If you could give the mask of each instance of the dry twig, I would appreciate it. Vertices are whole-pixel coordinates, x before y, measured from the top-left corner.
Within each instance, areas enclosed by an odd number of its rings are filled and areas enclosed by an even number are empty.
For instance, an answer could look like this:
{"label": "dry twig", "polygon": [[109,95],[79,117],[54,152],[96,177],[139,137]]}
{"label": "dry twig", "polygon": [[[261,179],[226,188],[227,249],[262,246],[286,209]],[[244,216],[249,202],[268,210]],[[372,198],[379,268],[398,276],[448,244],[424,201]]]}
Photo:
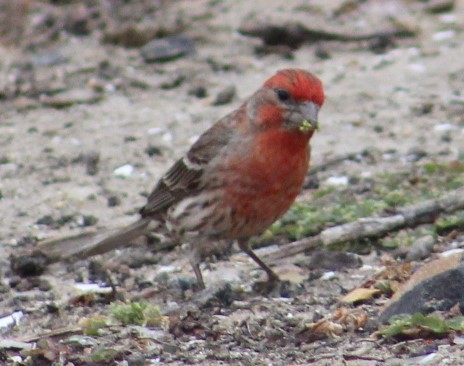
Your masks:
{"label": "dry twig", "polygon": [[459,189],[448,192],[439,198],[429,200],[403,208],[398,210],[396,214],[388,217],[375,217],[361,218],[355,221],[326,229],[316,236],[300,240],[281,247],[275,251],[264,256],[265,260],[272,261],[296,255],[305,251],[334,244],[355,241],[364,239],[381,237],[390,232],[398,230],[407,227],[413,227],[421,224],[434,222],[441,213],[452,212],[464,208],[464,187],[460,187]]}

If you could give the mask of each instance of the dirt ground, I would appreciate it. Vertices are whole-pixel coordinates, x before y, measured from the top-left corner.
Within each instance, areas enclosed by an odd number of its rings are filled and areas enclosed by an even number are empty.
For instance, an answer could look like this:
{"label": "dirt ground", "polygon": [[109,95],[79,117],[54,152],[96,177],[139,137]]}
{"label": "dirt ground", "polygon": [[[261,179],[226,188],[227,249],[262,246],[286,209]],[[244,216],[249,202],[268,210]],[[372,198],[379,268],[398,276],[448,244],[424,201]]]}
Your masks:
{"label": "dirt ground", "polygon": [[[380,157],[373,163],[364,159],[344,160],[317,174],[318,188],[304,189],[298,201],[311,200],[313,193],[338,181],[335,192],[355,182],[385,174],[412,172],[423,163],[445,164],[464,160],[464,1],[321,1],[117,1],[88,1],[79,2],[65,1],[1,3],[3,22],[13,28],[0,30],[4,41],[0,49],[0,319],[19,311],[21,318],[13,325],[0,328],[0,339],[21,341],[33,346],[32,352],[24,343],[0,350],[0,364],[37,365],[180,365],[187,364],[210,365],[394,365],[437,364],[464,365],[464,343],[450,337],[399,341],[370,338],[377,329],[376,316],[386,297],[379,297],[346,311],[361,311],[369,320],[360,326],[345,324],[342,332],[333,329],[317,336],[310,326],[340,308],[339,297],[378,274],[391,254],[378,248],[356,255],[363,265],[317,272],[304,265],[311,256],[299,255],[273,264],[286,283],[269,294],[260,294],[252,286],[263,274],[234,247],[230,257],[217,253],[207,258],[202,268],[208,289],[203,295],[192,292],[193,275],[182,247],[169,251],[156,251],[156,243],[136,245],[86,261],[52,264],[41,276],[23,277],[10,268],[10,257],[45,239],[92,229],[107,229],[133,221],[159,176],[189,147],[196,137],[216,120],[238,106],[277,69],[299,67],[313,72],[323,81],[327,98],[320,115],[322,128],[312,140],[312,167],[344,155],[374,149]],[[368,40],[316,40],[291,49],[288,45],[263,45],[262,40],[241,34],[238,30],[245,24],[280,24],[299,23],[313,29],[345,35],[370,34],[398,27],[415,32],[411,37],[379,37]],[[150,38],[183,33],[196,52],[164,62],[145,62],[137,42],[148,33]],[[142,300],[161,308],[161,321],[152,327],[143,322],[123,325],[114,319],[114,303]],[[108,271],[118,293],[82,295],[81,283],[109,286]],[[125,47],[111,38],[136,23],[141,34],[128,39],[133,47]],[[83,332],[91,318],[107,319],[97,334]],[[229,102],[217,103],[217,95],[232,85],[237,89]],[[453,241],[441,241],[440,250],[464,247],[460,235]],[[59,329],[62,334],[48,334]]]}

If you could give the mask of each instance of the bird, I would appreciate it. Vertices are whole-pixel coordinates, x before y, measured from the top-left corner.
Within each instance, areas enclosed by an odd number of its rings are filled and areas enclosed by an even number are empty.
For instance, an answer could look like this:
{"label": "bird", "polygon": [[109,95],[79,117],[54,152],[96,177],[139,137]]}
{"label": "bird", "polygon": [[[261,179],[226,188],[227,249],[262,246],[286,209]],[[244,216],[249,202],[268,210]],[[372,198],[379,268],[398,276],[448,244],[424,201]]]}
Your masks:
{"label": "bird", "polygon": [[318,127],[318,113],[324,102],[325,98],[322,82],[313,74],[302,69],[292,68],[278,71],[271,77],[237,109],[220,119],[204,132],[183,156],[173,164],[155,185],[144,206],[139,210],[140,218],[135,222],[102,240],[84,253],[85,257],[103,253],[127,244],[138,237],[153,232],[166,233],[176,241],[190,244],[190,262],[200,290],[205,288],[198,253],[195,249],[197,245],[220,240],[236,240],[240,249],[267,273],[267,283],[272,284],[279,280],[278,275],[254,253],[249,243],[249,238],[261,234],[288,210],[300,192],[309,167],[311,149],[309,142]]}

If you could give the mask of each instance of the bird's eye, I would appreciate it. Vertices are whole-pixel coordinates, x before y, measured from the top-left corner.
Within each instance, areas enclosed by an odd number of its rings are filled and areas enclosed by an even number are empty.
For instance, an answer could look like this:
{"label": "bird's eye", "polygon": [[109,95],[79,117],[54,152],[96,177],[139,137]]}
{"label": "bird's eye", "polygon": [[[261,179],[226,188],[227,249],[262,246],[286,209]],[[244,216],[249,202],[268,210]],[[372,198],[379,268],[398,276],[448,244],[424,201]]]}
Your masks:
{"label": "bird's eye", "polygon": [[287,91],[282,89],[278,89],[277,91],[277,95],[280,101],[285,102],[289,100],[290,98],[290,93]]}

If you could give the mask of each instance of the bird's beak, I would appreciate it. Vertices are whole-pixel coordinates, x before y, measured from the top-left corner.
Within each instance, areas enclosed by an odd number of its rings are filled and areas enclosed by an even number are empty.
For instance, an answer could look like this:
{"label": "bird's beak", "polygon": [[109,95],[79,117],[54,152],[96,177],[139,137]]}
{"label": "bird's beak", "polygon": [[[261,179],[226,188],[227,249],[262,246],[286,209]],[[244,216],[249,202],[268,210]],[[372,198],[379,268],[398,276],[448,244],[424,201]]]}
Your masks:
{"label": "bird's beak", "polygon": [[318,114],[320,107],[313,102],[307,102],[300,105],[300,110],[303,117],[303,120],[300,125],[299,128],[302,132],[306,132],[312,130],[316,130],[318,127]]}

